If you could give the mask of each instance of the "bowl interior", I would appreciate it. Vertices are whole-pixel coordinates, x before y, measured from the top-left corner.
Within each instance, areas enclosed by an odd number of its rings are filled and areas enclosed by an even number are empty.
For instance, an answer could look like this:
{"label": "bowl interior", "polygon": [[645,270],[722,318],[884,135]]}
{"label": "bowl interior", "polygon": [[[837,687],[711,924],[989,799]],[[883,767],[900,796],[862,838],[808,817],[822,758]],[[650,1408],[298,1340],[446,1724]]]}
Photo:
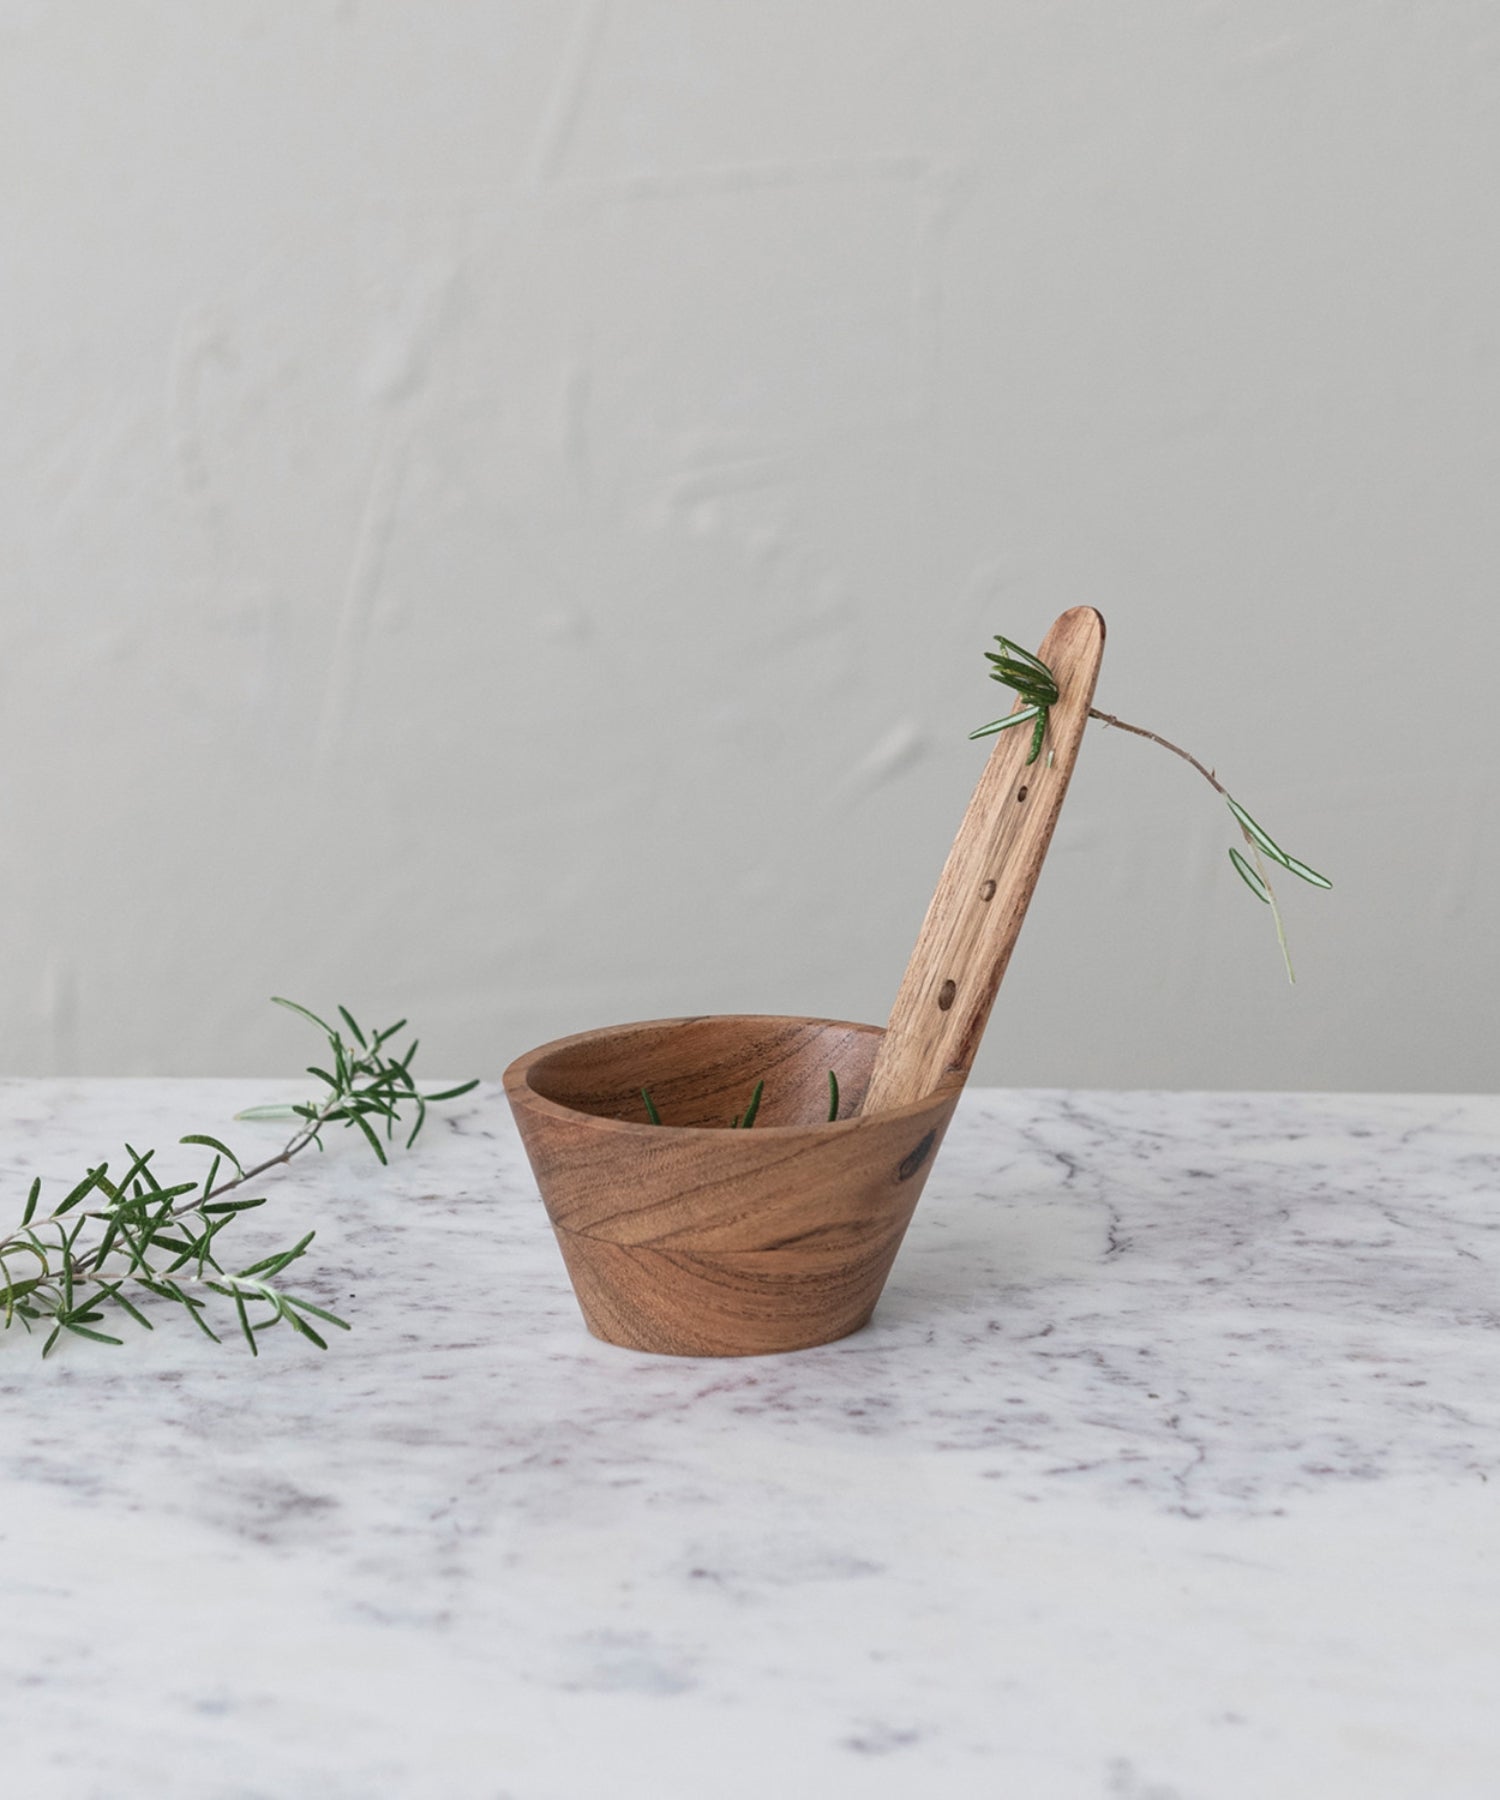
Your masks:
{"label": "bowl interior", "polygon": [[526,1068],[527,1085],[543,1098],[587,1115],[642,1124],[650,1123],[641,1090],[648,1089],[664,1126],[725,1129],[747,1109],[757,1082],[764,1083],[755,1129],[813,1126],[827,1122],[830,1102],[829,1071],[838,1078],[840,1119],[849,1119],[858,1112],[883,1030],[873,1025],[775,1015],[721,1015],[633,1024],[582,1034],[543,1051]]}

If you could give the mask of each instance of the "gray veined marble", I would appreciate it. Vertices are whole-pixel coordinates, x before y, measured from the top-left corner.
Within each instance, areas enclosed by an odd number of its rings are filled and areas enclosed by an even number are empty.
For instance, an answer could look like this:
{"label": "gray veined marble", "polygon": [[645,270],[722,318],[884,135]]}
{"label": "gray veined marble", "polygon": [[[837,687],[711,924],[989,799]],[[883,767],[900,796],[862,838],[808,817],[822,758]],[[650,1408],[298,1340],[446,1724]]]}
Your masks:
{"label": "gray veined marble", "polygon": [[[0,1336],[0,1705],[7,1789],[53,1800],[406,1800],[764,1800],[915,1800],[1493,1800],[1500,1776],[1500,1102],[1482,1098],[973,1092],[966,1096],[872,1327],[842,1343],[784,1358],[726,1362],[645,1358],[586,1336],[497,1086],[434,1118],[419,1148],[384,1171],[351,1140],[264,1183],[275,1199],[240,1234],[268,1246],[317,1225],[307,1291],[354,1322],[325,1355],[275,1334],[256,1363],[231,1341],[217,1350],[173,1317],[116,1351],[75,1341],[43,1365],[34,1340]],[[228,1125],[235,1107],[281,1094],[267,1083],[43,1081],[0,1083],[2,1218],[18,1210],[31,1174],[67,1181],[127,1136],[165,1146],[194,1128],[274,1143],[274,1127]]]}

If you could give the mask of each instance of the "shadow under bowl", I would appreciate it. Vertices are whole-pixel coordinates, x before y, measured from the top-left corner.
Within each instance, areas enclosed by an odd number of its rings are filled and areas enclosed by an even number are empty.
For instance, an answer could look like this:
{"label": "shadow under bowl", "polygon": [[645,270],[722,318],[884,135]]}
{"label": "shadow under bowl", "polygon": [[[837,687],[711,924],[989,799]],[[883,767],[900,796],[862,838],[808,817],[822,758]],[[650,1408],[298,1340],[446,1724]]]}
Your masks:
{"label": "shadow under bowl", "polygon": [[[720,1015],[626,1024],[562,1038],[519,1057],[504,1073],[506,1092],[588,1327],[600,1339],[630,1348],[663,1354],[727,1356],[785,1352],[831,1341],[861,1328],[872,1314],[964,1084],[959,1074],[920,1101],[866,1117],[858,1113],[884,1029],[872,1025],[779,1015]],[[763,1099],[751,1130],[728,1129],[763,1080]],[[830,1069],[840,1085],[840,1117],[828,1122]],[[650,1091],[662,1123],[650,1123],[641,1089]]]}

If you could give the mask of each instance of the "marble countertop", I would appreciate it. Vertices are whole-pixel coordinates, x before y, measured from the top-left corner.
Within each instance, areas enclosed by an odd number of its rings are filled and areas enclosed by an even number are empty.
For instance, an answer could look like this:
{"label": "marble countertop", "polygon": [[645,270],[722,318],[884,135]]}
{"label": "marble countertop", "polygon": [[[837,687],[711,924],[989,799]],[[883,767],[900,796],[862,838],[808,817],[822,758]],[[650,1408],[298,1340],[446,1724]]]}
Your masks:
{"label": "marble countertop", "polygon": [[[815,1800],[1493,1800],[1500,1777],[1500,1101],[1488,1098],[974,1091],[965,1097],[872,1326],[841,1343],[787,1357],[722,1362],[642,1357],[587,1336],[497,1084],[457,1102],[387,1171],[347,1136],[260,1184],[273,1201],[237,1230],[271,1249],[316,1225],[303,1291],[352,1320],[325,1355],[283,1332],[217,1349],[174,1315],[115,1349],[71,1339],[43,1364],[38,1339],[0,1333],[0,1719],[7,1790],[48,1800],[406,1800]],[[191,1177],[194,1152],[164,1149],[190,1129],[275,1148],[275,1126],[230,1123],[235,1108],[288,1093],[263,1081],[0,1082],[0,1225],[18,1215],[32,1174],[67,1183],[130,1136]]]}

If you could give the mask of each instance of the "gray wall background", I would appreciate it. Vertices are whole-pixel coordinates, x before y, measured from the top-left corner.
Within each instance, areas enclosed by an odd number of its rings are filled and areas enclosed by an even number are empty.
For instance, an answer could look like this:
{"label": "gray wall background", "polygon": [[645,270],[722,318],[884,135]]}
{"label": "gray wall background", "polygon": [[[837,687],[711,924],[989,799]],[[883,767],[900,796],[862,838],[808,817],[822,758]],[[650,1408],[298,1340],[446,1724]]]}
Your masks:
{"label": "gray wall background", "polygon": [[882,1020],[984,751],[965,732],[1008,705],[981,660],[997,630],[1034,645],[1063,606],[1096,603],[1111,627],[1098,703],[1190,746],[1336,891],[1284,893],[1300,983],[1287,987],[1269,920],[1228,867],[1229,820],[1196,775],[1150,746],[1090,727],[1070,801],[976,1073],[1003,1084],[1489,1089],[1496,1079],[1497,441],[1500,412],[1500,14],[1489,0],[1028,3],[1017,0],[626,0],[528,4],[0,2],[0,733],[4,854],[3,1067],[12,1073],[294,1072],[314,1046],[266,995],[417,1021],[434,1071],[492,1074],[533,1042],[598,1023],[700,1010],[789,1010]]}

